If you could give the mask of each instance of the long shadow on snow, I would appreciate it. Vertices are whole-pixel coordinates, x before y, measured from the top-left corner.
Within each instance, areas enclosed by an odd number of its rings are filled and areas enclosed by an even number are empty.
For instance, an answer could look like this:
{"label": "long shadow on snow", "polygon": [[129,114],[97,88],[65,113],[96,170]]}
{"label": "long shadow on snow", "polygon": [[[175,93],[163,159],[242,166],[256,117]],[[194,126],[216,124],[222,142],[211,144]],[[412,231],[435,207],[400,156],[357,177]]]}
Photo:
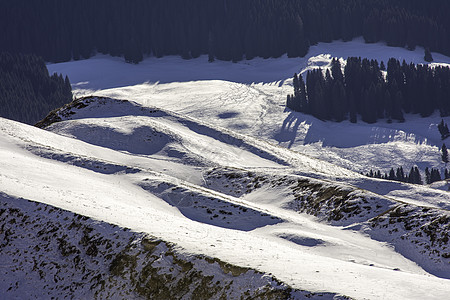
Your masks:
{"label": "long shadow on snow", "polygon": [[[292,147],[296,139],[306,144],[322,143],[323,147],[350,148],[361,146],[376,144],[384,144],[395,141],[412,141],[416,144],[431,144],[427,139],[421,136],[410,133],[404,132],[400,129],[383,127],[382,121],[374,124],[361,123],[357,124],[348,124],[348,121],[338,123],[331,121],[325,122],[310,116],[300,113],[291,111],[284,121],[279,132],[273,137],[280,143],[289,142],[288,148]],[[303,138],[299,133],[299,129],[303,125],[307,127]]]}
{"label": "long shadow on snow", "polygon": [[301,121],[298,117],[298,113],[291,112],[286,118],[283,122],[280,132],[275,135],[274,138],[280,143],[289,141],[289,143],[288,148],[292,148],[291,147],[294,143],[297,136],[298,129],[301,125]]}
{"label": "long shadow on snow", "polygon": [[269,225],[274,225],[283,221],[279,218],[257,210],[219,198],[213,194],[200,193],[196,191],[164,182],[157,182],[146,180],[140,187],[155,195],[178,209],[182,215],[191,220],[202,223],[224,228],[245,231],[249,231]]}

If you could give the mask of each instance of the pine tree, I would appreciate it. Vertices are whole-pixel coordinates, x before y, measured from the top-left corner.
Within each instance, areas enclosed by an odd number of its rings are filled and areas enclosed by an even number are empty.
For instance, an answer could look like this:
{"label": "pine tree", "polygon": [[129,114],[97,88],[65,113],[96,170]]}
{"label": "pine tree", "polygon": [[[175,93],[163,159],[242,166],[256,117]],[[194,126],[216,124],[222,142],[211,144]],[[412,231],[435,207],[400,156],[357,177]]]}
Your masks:
{"label": "pine tree", "polygon": [[432,62],[433,60],[431,53],[429,48],[425,48],[425,52],[424,59],[426,62]]}
{"label": "pine tree", "polygon": [[448,127],[446,123],[445,124],[443,118],[440,123],[438,125],[438,129],[441,135],[441,139],[443,140],[449,136],[450,134]]}
{"label": "pine tree", "polygon": [[438,169],[434,169],[434,168],[431,170],[430,183],[432,183],[442,180],[440,173]]}
{"label": "pine tree", "polygon": [[298,79],[298,83],[299,87],[298,94],[299,99],[297,99],[299,106],[299,111],[302,112],[308,112],[307,94],[306,89],[305,83],[301,74],[299,74]]}
{"label": "pine tree", "polygon": [[299,79],[297,73],[295,73],[293,77],[294,96],[294,97],[298,97],[300,92],[300,88]]}
{"label": "pine tree", "polygon": [[388,179],[391,180],[396,180],[396,177],[395,172],[393,168],[391,168],[389,172],[389,175]]}
{"label": "pine tree", "polygon": [[286,105],[287,108],[292,109],[292,96],[288,94],[287,96]]}
{"label": "pine tree", "polygon": [[415,166],[414,169],[414,183],[418,184],[422,184],[422,181],[421,176],[419,170],[417,166]]}
{"label": "pine tree", "polygon": [[426,167],[425,172],[425,180],[426,184],[431,184],[431,174],[428,167]]}
{"label": "pine tree", "polygon": [[405,175],[402,167],[398,167],[400,168],[397,168],[396,175],[396,179],[399,181],[404,182],[405,180]]}
{"label": "pine tree", "polygon": [[341,66],[339,59],[333,58],[331,64],[331,70],[333,78],[335,81],[339,81],[343,82],[344,79],[342,71]]}
{"label": "pine tree", "polygon": [[441,121],[438,125],[438,129],[441,135],[442,138],[444,134],[444,121],[442,118]]}
{"label": "pine tree", "polygon": [[441,150],[442,154],[441,153],[442,160],[444,163],[448,163],[449,162],[448,151],[446,146],[445,143],[442,146]]}

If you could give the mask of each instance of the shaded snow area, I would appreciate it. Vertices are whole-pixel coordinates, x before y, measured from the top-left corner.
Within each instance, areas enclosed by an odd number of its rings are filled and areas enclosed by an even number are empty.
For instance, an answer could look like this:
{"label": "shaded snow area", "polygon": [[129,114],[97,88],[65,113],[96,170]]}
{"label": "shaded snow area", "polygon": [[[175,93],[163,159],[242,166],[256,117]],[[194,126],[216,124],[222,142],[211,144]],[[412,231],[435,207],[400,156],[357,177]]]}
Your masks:
{"label": "shaded snow area", "polygon": [[[56,298],[141,299],[305,299],[446,299],[450,293],[450,200],[447,183],[443,181],[429,185],[415,185],[365,177],[358,172],[372,169],[385,171],[401,166],[408,171],[415,163],[423,172],[424,167],[444,168],[438,151],[442,143],[437,127],[439,115],[424,119],[414,115],[406,115],[407,122],[389,124],[382,120],[377,124],[323,122],[309,116],[284,110],[286,95],[292,92],[292,74],[328,66],[332,57],[360,56],[386,61],[391,57],[423,64],[423,48],[412,51],[356,41],[314,45],[306,58],[255,59],[250,61],[208,63],[206,57],[187,61],[177,57],[149,58],[138,65],[126,64],[120,59],[100,55],[88,60],[48,65],[50,72],[68,74],[77,96],[85,96],[53,112],[35,127],[0,118],[0,299]],[[433,53],[436,63],[449,64],[450,58]]]}

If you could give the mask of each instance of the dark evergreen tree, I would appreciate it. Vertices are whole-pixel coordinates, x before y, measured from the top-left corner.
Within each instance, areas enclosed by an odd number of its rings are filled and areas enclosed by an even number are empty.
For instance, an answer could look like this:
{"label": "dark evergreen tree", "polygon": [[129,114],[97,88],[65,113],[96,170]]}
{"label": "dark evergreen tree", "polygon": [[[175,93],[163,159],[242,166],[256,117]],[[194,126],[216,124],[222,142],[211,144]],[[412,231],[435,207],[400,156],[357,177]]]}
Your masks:
{"label": "dark evergreen tree", "polygon": [[448,151],[446,146],[445,143],[442,145],[441,152],[441,156],[442,160],[444,163],[448,163],[449,162]]}
{"label": "dark evergreen tree", "polygon": [[431,53],[429,48],[425,48],[425,52],[424,59],[426,62],[432,62],[433,60]]}
{"label": "dark evergreen tree", "polygon": [[332,117],[335,121],[340,122],[344,120],[345,119],[346,101],[346,94],[345,89],[341,80],[337,80],[333,85],[331,100],[332,98]]}
{"label": "dark evergreen tree", "polygon": [[450,133],[448,127],[446,123],[445,124],[443,118],[440,123],[438,125],[438,129],[441,135],[441,139],[443,140],[449,136],[450,136]]}
{"label": "dark evergreen tree", "polygon": [[399,181],[404,182],[406,179],[404,172],[402,167],[398,167],[400,168],[397,168],[396,175],[396,179]]}
{"label": "dark evergreen tree", "polygon": [[397,179],[395,173],[394,169],[392,167],[389,172],[389,174],[388,179],[391,180],[395,180]]}
{"label": "dark evergreen tree", "polygon": [[426,167],[425,172],[425,180],[426,184],[431,184],[431,174],[428,167]]}
{"label": "dark evergreen tree", "polygon": [[439,170],[437,169],[432,168],[430,178],[430,183],[432,183],[442,180]]}
{"label": "dark evergreen tree", "polygon": [[413,169],[412,176],[413,178],[412,183],[417,184],[422,184],[422,181],[421,176],[419,170],[417,166],[416,165]]}
{"label": "dark evergreen tree", "polygon": [[306,88],[305,83],[301,74],[299,75],[298,86],[299,84],[298,97],[297,101],[299,104],[299,111],[302,112],[308,112],[308,106]]}
{"label": "dark evergreen tree", "polygon": [[331,64],[331,68],[332,76],[335,81],[339,81],[343,83],[344,79],[341,66],[339,59],[333,58]]}
{"label": "dark evergreen tree", "polygon": [[297,73],[295,73],[293,79],[294,95],[294,97],[299,97],[300,91],[300,86],[299,79]]}
{"label": "dark evergreen tree", "polygon": [[287,96],[286,105],[287,108],[292,109],[293,106],[292,101],[292,96],[288,94]]}

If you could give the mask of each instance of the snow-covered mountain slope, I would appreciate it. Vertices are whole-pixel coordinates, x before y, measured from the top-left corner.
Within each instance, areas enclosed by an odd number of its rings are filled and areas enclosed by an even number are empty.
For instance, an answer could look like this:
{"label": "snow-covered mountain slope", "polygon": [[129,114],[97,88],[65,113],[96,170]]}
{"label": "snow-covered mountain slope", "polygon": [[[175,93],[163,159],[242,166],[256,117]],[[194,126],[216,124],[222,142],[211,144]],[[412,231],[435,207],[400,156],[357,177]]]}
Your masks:
{"label": "snow-covered mountain slope", "polygon": [[[292,90],[290,78],[293,73],[329,64],[331,56],[364,56],[386,60],[391,56],[421,63],[422,52],[354,42],[322,44],[312,48],[308,58],[256,60],[237,63],[217,62],[209,64],[205,58],[187,61],[172,57],[160,59],[150,58],[139,65],[130,65],[113,58],[98,56],[90,60],[48,65],[49,70],[68,74],[78,95],[94,93],[94,97],[79,99],[52,113],[37,128],[0,118],[0,181],[2,205],[8,208],[1,213],[1,238],[8,241],[0,250],[2,261],[14,261],[4,265],[4,271],[15,276],[2,275],[0,294],[4,298],[20,297],[22,288],[34,280],[55,297],[65,294],[123,298],[115,284],[134,297],[150,297],[142,283],[164,282],[164,288],[180,291],[177,297],[191,298],[194,291],[211,290],[207,277],[214,275],[213,283],[218,280],[216,298],[249,296],[246,291],[274,293],[273,298],[304,298],[307,293],[327,293],[313,296],[333,298],[342,295],[358,299],[445,299],[450,292],[450,197],[443,182],[428,187],[368,178],[358,173],[373,168],[384,169],[401,165],[407,169],[412,165],[442,167],[438,147],[441,141],[435,125],[441,120],[436,116],[426,119],[410,116],[404,124],[325,123],[301,114],[284,111],[285,96]],[[92,259],[87,252],[91,236],[102,242],[113,238],[119,240],[110,250],[97,245],[98,257]],[[35,238],[25,233],[20,225],[61,229]],[[38,255],[45,261],[53,257],[63,272],[44,266],[35,269],[31,263]],[[154,253],[146,254],[145,234],[152,241],[164,241]],[[198,276],[186,289],[178,289],[179,278],[189,277],[195,271]],[[49,254],[23,247],[26,242],[34,246],[42,243],[48,241]],[[79,224],[80,231],[73,231],[73,213],[87,217]],[[78,273],[69,262],[81,258],[86,269]],[[98,233],[83,239],[85,226]],[[449,63],[449,58],[432,54],[439,63]],[[39,272],[58,276],[58,282],[53,282]],[[227,274],[229,267],[238,270],[236,279]],[[67,245],[58,241],[74,235]],[[229,293],[225,291],[231,279],[233,283]],[[124,268],[117,272],[117,260]],[[38,219],[31,226],[27,219]],[[106,285],[98,285],[101,276]],[[284,283],[279,285],[272,276]]]}
{"label": "snow-covered mountain slope", "polygon": [[[151,109],[132,102],[93,97],[79,100],[49,116],[45,130],[2,119],[1,129],[2,191],[9,197],[18,197],[48,204],[99,220],[149,234],[155,238],[170,241],[188,253],[218,258],[231,264],[272,274],[295,289],[340,294],[356,298],[380,299],[388,294],[398,298],[422,298],[424,291],[431,298],[440,298],[448,292],[448,280],[438,278],[426,272],[445,277],[448,272],[448,250],[443,242],[448,234],[448,213],[423,199],[419,206],[410,204],[408,212],[425,208],[430,211],[428,219],[417,217],[416,231],[424,235],[413,239],[388,239],[388,230],[393,230],[400,236],[408,236],[402,222],[391,223],[405,204],[338,181],[331,181],[330,177],[351,181],[353,177],[366,182],[374,181],[347,170],[264,141],[212,126],[204,122],[155,108]],[[440,231],[432,238],[423,233],[434,228]],[[433,222],[437,219],[441,220],[432,227],[426,225]],[[312,213],[316,218],[295,212]],[[382,227],[385,218],[390,226]],[[316,174],[314,180],[305,174]],[[415,248],[416,239],[421,245]],[[417,282],[423,286],[417,290]]]}
{"label": "snow-covered mountain slope", "polygon": [[[190,60],[184,60],[178,57],[148,58],[138,65],[127,64],[120,58],[113,58],[100,55],[89,60],[48,65],[49,71],[68,74],[76,95],[100,95],[120,99],[134,100],[144,106],[161,108],[243,134],[262,139],[357,172],[367,172],[370,168],[388,172],[391,167],[403,166],[407,171],[416,163],[421,170],[427,167],[443,168],[438,149],[442,144],[437,126],[441,119],[437,114],[431,118],[423,119],[415,115],[406,115],[407,122],[389,124],[382,121],[371,125],[360,122],[356,126],[346,121],[341,123],[323,122],[312,117],[285,110],[286,95],[292,93],[292,77],[294,73],[304,73],[309,69],[328,66],[332,57],[343,58],[359,56],[386,62],[391,57],[416,63],[426,63],[423,59],[423,49],[418,47],[414,52],[399,48],[387,47],[382,43],[366,44],[359,39],[349,42],[322,43],[312,47],[305,58],[256,59],[235,63],[217,61],[209,64],[206,57]],[[434,64],[450,65],[450,58],[433,52]]]}

